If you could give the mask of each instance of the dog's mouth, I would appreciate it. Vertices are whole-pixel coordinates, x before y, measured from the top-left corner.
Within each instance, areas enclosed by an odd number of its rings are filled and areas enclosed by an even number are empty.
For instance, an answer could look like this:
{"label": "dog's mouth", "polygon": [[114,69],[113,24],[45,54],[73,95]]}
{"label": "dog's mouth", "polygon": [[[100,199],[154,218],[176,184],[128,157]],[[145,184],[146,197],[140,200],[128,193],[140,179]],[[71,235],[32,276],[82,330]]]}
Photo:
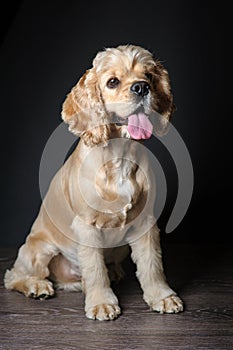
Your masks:
{"label": "dog's mouth", "polygon": [[117,126],[128,125],[128,117],[124,118],[123,118],[119,116],[114,116],[113,121]]}
{"label": "dog's mouth", "polygon": [[153,131],[153,126],[149,119],[149,116],[141,109],[139,109],[132,114],[125,118],[124,118],[117,116],[115,120],[115,124],[120,126],[125,125],[127,125],[127,129],[129,133],[131,138],[137,140],[145,139],[149,139],[152,135]]}

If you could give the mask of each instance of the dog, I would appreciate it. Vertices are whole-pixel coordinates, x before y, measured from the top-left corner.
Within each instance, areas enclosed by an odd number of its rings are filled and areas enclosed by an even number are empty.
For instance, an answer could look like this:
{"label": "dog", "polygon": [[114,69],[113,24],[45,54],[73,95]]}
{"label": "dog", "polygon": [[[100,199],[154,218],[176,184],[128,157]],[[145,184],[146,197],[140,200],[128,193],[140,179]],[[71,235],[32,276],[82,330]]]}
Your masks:
{"label": "dog", "polygon": [[92,66],[80,79],[67,96],[62,106],[62,117],[71,132],[80,137],[77,147],[55,176],[43,201],[38,215],[25,242],[21,247],[13,267],[5,273],[4,281],[6,289],[19,291],[28,297],[43,299],[53,296],[55,288],[73,291],[83,291],[85,295],[85,313],[88,318],[100,320],[114,320],[121,312],[117,298],[111,287],[111,279],[119,280],[123,274],[121,263],[130,252],[137,269],[136,274],[142,288],[144,300],[152,310],[161,313],[177,313],[183,311],[183,302],[168,285],[163,271],[159,233],[151,204],[144,210],[147,204],[154,201],[155,193],[151,176],[149,158],[141,151],[142,141],[151,137],[154,127],[152,121],[154,115],[160,119],[155,131],[160,135],[167,132],[170,118],[175,108],[168,73],[161,63],[155,59],[150,51],[135,45],[121,45],[115,48],[108,48],[97,53]]}

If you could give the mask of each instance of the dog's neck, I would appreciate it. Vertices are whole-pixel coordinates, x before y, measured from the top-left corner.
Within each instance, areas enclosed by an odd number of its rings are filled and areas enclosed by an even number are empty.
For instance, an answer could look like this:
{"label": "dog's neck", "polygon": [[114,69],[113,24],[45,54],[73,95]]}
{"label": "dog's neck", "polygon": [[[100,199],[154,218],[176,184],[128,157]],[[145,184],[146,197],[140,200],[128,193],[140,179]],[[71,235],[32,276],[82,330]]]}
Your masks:
{"label": "dog's neck", "polygon": [[[111,202],[116,201],[121,201],[125,205],[133,202],[138,195],[139,190],[137,185],[136,176],[138,168],[137,153],[138,152],[137,145],[138,143],[128,138],[127,135],[125,126],[112,125],[111,128],[111,136],[107,143],[108,144],[100,144],[93,147],[87,147],[84,142],[81,141],[82,166],[86,167],[85,174],[87,178],[89,173],[94,178],[95,188],[98,194],[103,200]],[[96,167],[93,169],[93,164]]]}

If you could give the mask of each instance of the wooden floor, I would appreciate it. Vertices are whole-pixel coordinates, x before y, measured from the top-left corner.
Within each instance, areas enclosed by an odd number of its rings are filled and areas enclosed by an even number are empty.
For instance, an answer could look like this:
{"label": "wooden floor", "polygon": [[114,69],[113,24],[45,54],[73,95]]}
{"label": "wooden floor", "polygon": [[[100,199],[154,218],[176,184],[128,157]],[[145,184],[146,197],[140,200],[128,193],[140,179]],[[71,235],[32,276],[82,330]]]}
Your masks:
{"label": "wooden floor", "polygon": [[206,246],[180,245],[167,242],[164,249],[165,272],[170,283],[178,292],[185,302],[185,311],[180,314],[162,315],[150,312],[142,299],[142,294],[134,275],[134,267],[129,259],[125,264],[128,278],[113,288],[119,299],[123,314],[115,321],[93,321],[85,318],[83,308],[84,299],[81,293],[58,292],[54,298],[44,301],[28,299],[16,292],[11,292],[4,289],[2,281],[2,276],[5,269],[11,266],[15,253],[15,249],[0,249],[0,271],[1,275],[0,296],[0,349],[8,350],[59,349],[65,350],[78,349],[95,349],[102,350],[106,349],[129,350],[138,349],[143,350],[158,349],[162,350],[203,349],[233,349],[233,280],[232,247],[219,245],[210,247]]}

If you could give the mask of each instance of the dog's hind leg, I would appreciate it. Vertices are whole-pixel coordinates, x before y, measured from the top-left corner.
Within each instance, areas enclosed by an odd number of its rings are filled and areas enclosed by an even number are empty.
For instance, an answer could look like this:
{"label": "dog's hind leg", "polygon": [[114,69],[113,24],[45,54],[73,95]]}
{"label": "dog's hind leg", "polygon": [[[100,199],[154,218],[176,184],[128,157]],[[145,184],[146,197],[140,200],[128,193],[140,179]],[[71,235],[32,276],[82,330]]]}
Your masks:
{"label": "dog's hind leg", "polygon": [[12,269],[11,270],[7,270],[4,279],[5,288],[12,290],[16,290],[28,297],[32,297],[42,299],[48,298],[54,294],[53,284],[46,278],[49,276],[49,270],[48,265],[53,256],[57,254],[56,248],[44,240],[42,231],[37,233],[29,235],[24,245],[19,250],[18,256]]}
{"label": "dog's hind leg", "polygon": [[61,254],[61,253],[57,255],[50,261],[49,268],[50,273],[49,278],[53,282],[56,289],[59,289],[69,291],[82,291],[82,280],[80,270],[78,266],[73,264],[66,258]]}

